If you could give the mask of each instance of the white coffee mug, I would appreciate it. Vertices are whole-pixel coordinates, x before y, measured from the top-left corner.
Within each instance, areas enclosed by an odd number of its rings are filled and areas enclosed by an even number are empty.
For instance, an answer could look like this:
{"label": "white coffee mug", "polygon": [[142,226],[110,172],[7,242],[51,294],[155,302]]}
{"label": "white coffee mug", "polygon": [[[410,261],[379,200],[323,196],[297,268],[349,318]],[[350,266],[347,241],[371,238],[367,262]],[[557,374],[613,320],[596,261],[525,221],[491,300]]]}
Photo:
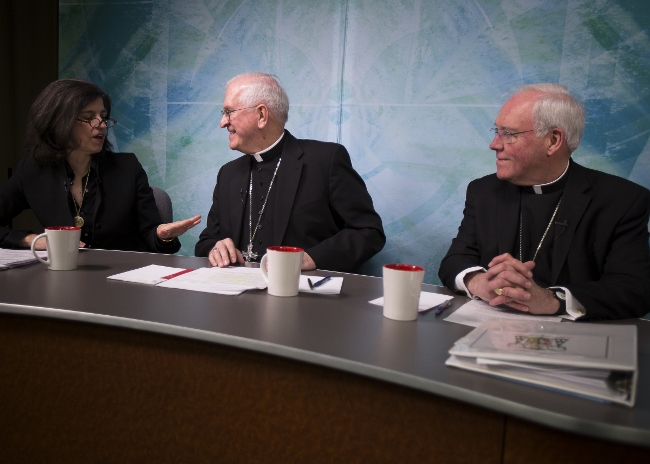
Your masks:
{"label": "white coffee mug", "polygon": [[[35,257],[40,261],[48,265],[50,270],[72,270],[77,268],[77,262],[80,239],[81,229],[73,226],[54,226],[45,228],[45,232],[37,236],[31,243],[31,250]],[[36,252],[35,248],[36,242],[42,237],[46,237],[48,260],[42,259]]]}
{"label": "white coffee mug", "polygon": [[267,252],[262,258],[260,262],[260,267],[263,277],[268,284],[268,294],[276,296],[289,297],[298,295],[299,283],[304,250],[298,247],[282,246],[272,246],[267,248]]}
{"label": "white coffee mug", "polygon": [[407,264],[387,264],[383,266],[383,280],[384,296],[383,315],[388,318],[403,321],[409,321],[417,319],[420,295],[425,271],[423,267]]}

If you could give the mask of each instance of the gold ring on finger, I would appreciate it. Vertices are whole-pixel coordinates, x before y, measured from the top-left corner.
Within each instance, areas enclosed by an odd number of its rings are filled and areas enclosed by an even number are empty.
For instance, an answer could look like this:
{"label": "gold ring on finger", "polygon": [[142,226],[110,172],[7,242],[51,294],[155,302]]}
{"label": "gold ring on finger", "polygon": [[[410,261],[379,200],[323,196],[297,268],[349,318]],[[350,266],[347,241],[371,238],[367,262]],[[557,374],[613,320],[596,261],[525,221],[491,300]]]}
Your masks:
{"label": "gold ring on finger", "polygon": [[503,288],[498,288],[493,291],[499,296],[501,296],[503,292]]}

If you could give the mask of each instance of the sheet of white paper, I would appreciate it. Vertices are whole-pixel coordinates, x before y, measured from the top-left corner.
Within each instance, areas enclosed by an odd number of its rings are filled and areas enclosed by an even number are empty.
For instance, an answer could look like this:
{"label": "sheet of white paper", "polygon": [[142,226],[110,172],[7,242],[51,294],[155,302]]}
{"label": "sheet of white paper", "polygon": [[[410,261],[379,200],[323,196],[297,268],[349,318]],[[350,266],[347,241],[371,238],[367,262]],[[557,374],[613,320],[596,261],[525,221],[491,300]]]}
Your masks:
{"label": "sheet of white paper", "polygon": [[[35,262],[37,262],[37,260],[32,253],[30,249],[22,250],[6,249],[0,248],[0,270],[18,266]],[[42,258],[47,259],[47,251],[37,251],[37,254]]]}
{"label": "sheet of white paper", "polygon": [[154,285],[166,281],[163,277],[171,275],[185,270],[186,269],[155,265],[150,265],[144,267],[114,275],[108,277],[108,279]]}
{"label": "sheet of white paper", "polygon": [[190,272],[158,284],[158,287],[162,287],[182,289],[229,295],[237,295],[249,289],[264,289],[267,285],[262,276],[259,268],[236,267],[216,268],[200,268]]}
{"label": "sheet of white paper", "polygon": [[445,321],[457,323],[474,327],[478,327],[480,323],[487,319],[496,317],[500,318],[524,320],[549,321],[553,321],[557,322],[561,321],[561,317],[557,316],[542,316],[532,315],[521,312],[508,311],[497,307],[493,307],[481,300],[471,300],[459,308],[444,319]]}
{"label": "sheet of white paper", "polygon": [[313,283],[323,278],[321,277],[307,276],[301,275],[299,285],[299,291],[307,293],[330,294],[340,294],[343,282],[343,277],[331,277],[330,280],[313,289],[313,290],[309,287],[308,279],[311,278]]}
{"label": "sheet of white paper", "polygon": [[[445,302],[455,297],[437,293],[425,292],[421,292],[418,307],[418,311],[421,312],[428,310]],[[381,306],[383,306],[383,297],[381,297],[370,301],[369,303]]]}

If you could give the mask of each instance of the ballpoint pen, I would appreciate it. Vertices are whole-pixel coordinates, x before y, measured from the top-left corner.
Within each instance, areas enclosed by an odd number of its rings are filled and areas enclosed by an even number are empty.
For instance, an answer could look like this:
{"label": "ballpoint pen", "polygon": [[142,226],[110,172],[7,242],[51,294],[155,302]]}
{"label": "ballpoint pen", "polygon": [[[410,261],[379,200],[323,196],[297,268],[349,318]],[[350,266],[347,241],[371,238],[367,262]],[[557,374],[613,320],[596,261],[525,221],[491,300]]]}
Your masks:
{"label": "ballpoint pen", "polygon": [[435,316],[437,316],[439,315],[446,309],[451,305],[452,299],[450,299],[445,302],[439,305],[435,308]]}
{"label": "ballpoint pen", "polygon": [[322,285],[331,279],[331,276],[328,276],[324,278],[313,283],[312,282],[310,278],[308,278],[308,282],[311,289],[313,290],[318,287]]}

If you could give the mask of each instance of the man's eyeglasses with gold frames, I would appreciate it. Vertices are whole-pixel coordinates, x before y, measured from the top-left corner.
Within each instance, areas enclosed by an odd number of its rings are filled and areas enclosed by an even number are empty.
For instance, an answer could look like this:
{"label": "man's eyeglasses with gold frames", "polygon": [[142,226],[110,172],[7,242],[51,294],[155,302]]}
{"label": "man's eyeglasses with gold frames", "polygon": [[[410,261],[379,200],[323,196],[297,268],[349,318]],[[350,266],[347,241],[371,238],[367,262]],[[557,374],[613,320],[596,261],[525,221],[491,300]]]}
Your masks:
{"label": "man's eyeglasses with gold frames", "polygon": [[489,130],[494,133],[494,136],[498,135],[504,143],[508,143],[509,144],[513,142],[517,135],[529,132],[534,131],[534,129],[523,131],[513,132],[504,129],[500,130],[495,127]]}
{"label": "man's eyeglasses with gold frames", "polygon": [[229,110],[222,109],[221,112],[222,116],[226,116],[226,117],[230,123],[231,114],[237,111],[248,109],[256,108],[259,104],[257,105],[248,107],[244,107],[235,109]]}

